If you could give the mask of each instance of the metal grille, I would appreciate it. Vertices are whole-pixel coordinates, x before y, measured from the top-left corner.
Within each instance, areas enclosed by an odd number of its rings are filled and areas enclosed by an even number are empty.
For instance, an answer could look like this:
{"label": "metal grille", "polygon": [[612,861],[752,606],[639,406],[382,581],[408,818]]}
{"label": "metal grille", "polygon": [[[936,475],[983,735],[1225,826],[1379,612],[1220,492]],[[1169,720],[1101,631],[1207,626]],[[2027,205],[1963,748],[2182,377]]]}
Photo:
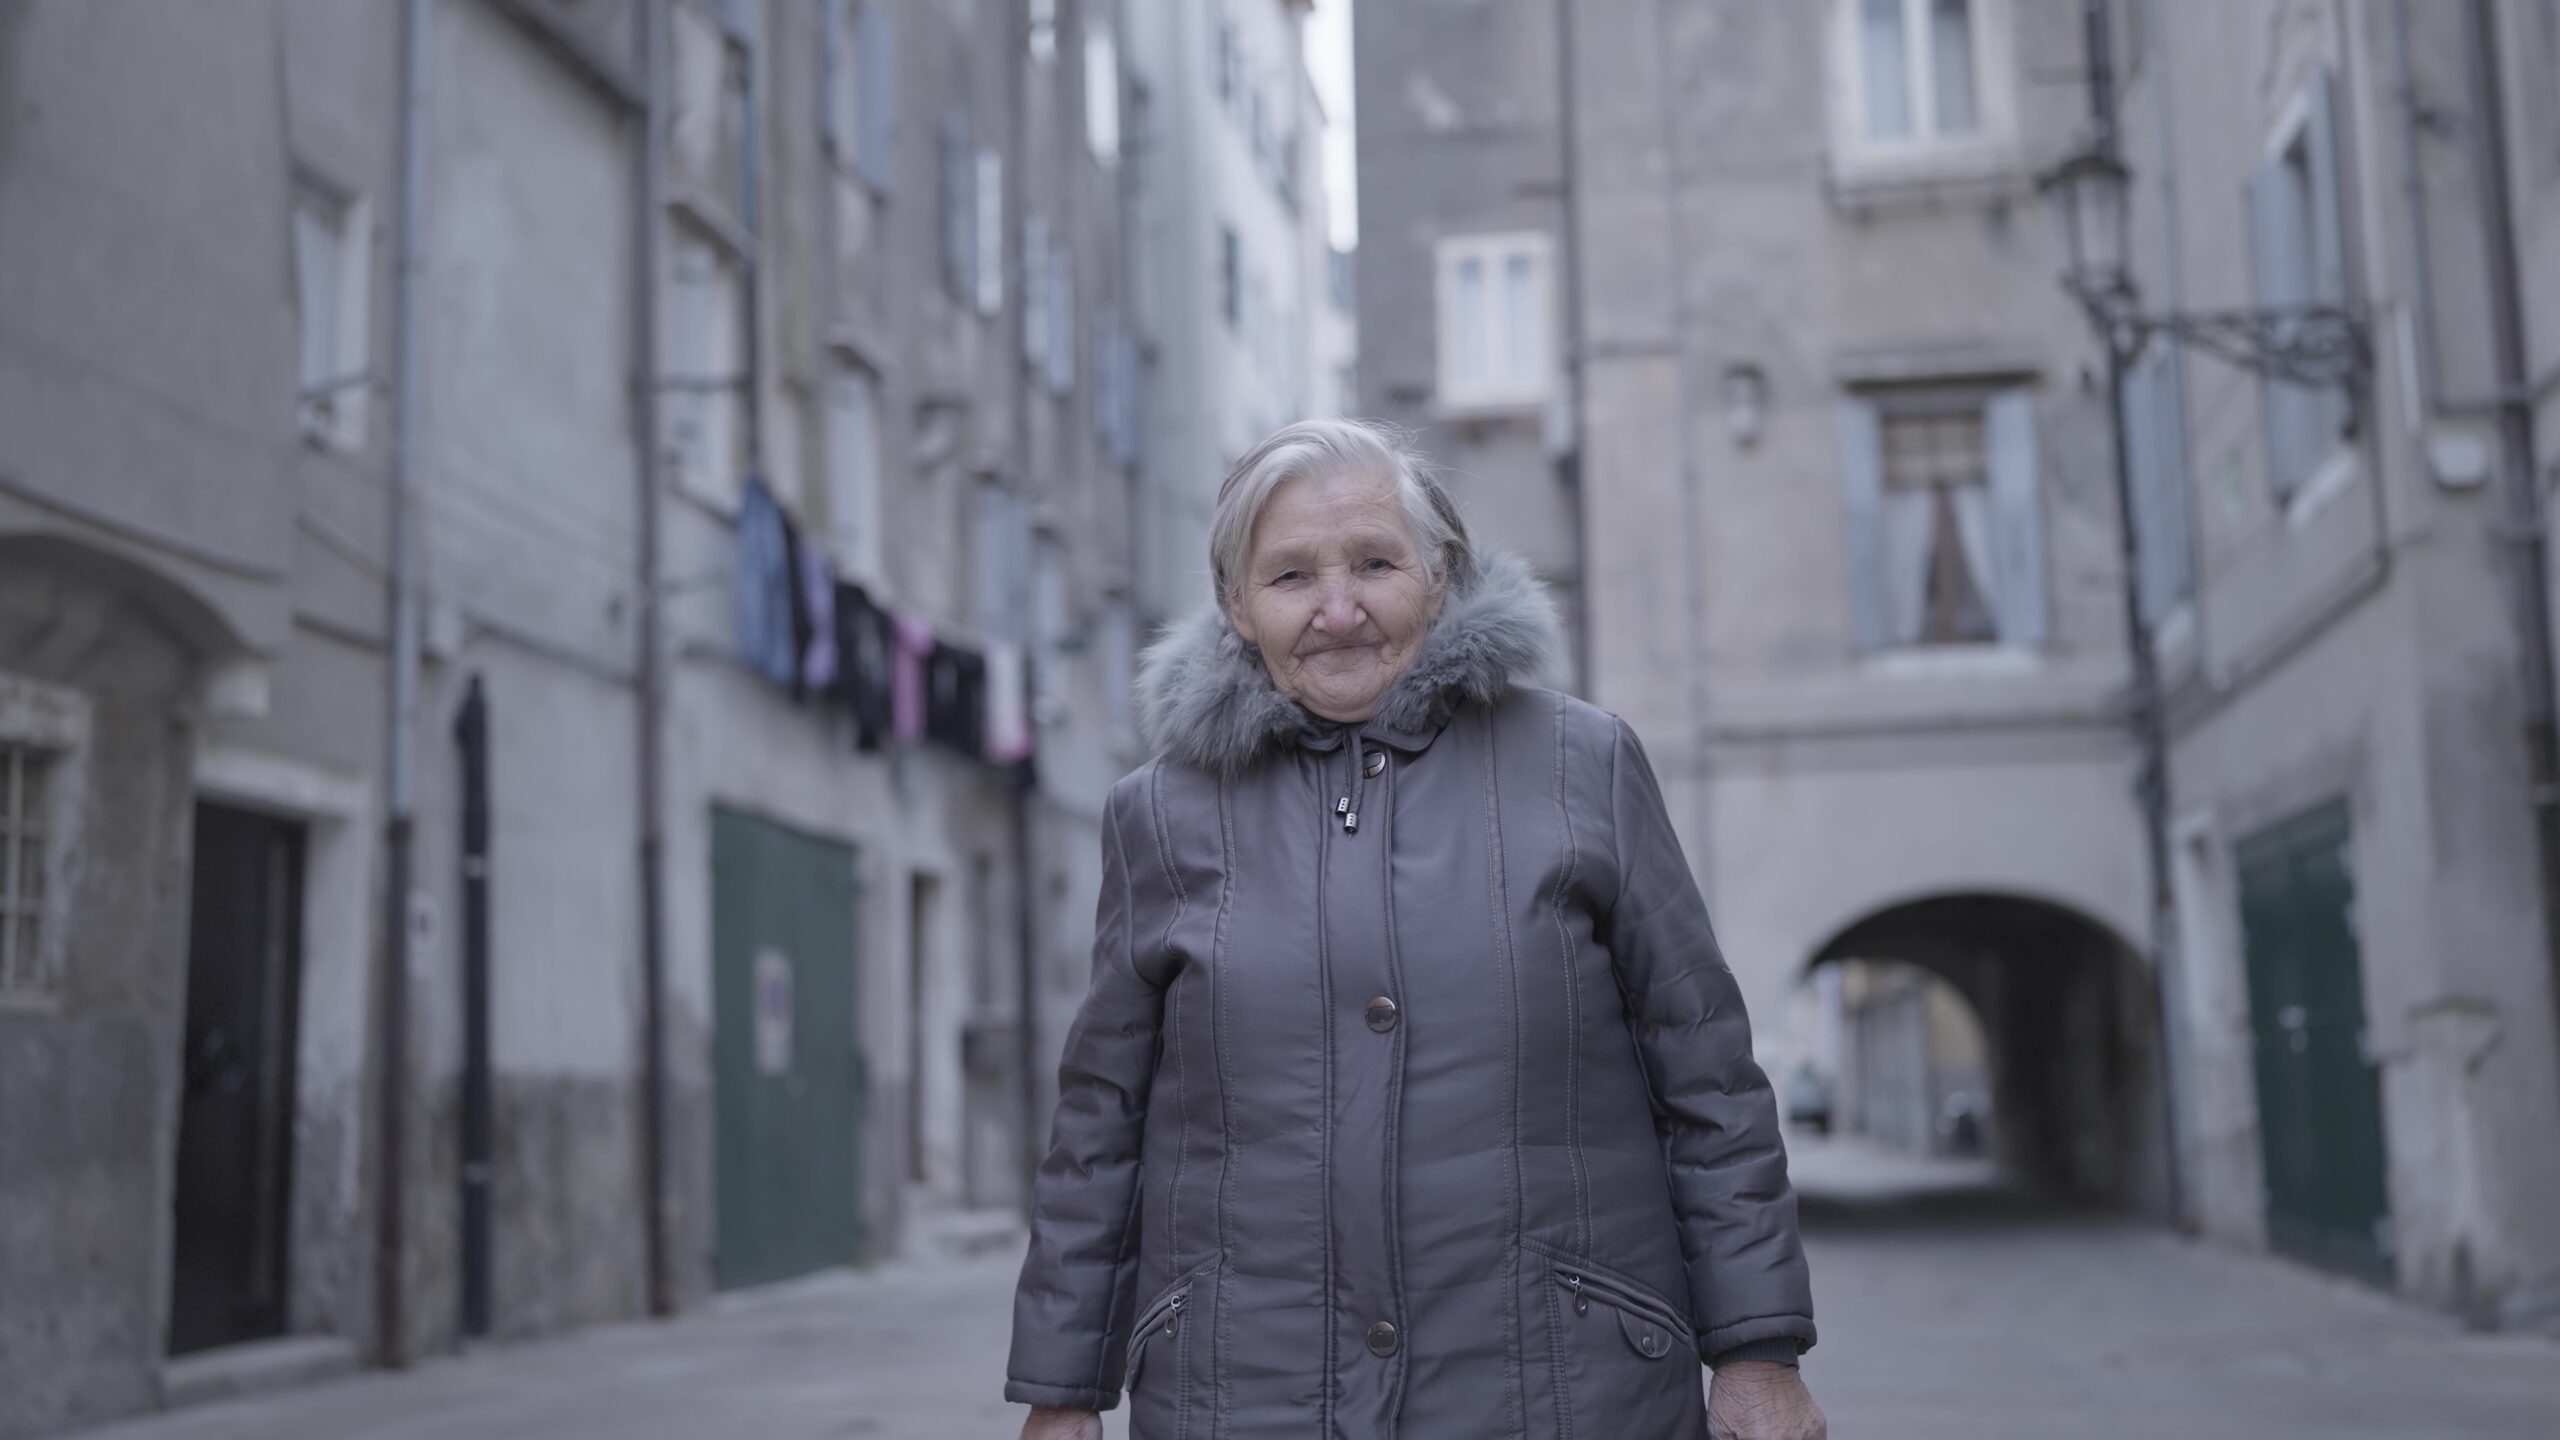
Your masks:
{"label": "metal grille", "polygon": [[0,742],[0,993],[44,993],[54,982],[46,960],[45,925],[47,858],[45,787],[52,758],[45,752],[24,745]]}

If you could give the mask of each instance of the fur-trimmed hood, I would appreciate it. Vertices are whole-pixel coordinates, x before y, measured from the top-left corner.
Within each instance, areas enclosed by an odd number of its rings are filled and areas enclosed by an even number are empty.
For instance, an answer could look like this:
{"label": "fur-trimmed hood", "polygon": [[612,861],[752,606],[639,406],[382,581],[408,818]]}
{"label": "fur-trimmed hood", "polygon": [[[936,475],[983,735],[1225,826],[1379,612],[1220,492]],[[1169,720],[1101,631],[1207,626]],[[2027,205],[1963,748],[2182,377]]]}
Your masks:
{"label": "fur-trimmed hood", "polygon": [[[1202,769],[1233,775],[1290,740],[1328,741],[1343,728],[1317,718],[1274,688],[1258,651],[1242,642],[1225,613],[1213,602],[1171,626],[1146,652],[1136,686],[1136,704],[1145,739],[1155,754]],[[1503,551],[1480,552],[1472,577],[1455,578],[1417,654],[1390,687],[1375,717],[1358,728],[1392,737],[1428,737],[1461,702],[1492,703],[1515,683],[1548,680],[1561,650],[1560,623],[1550,594],[1524,561]]]}

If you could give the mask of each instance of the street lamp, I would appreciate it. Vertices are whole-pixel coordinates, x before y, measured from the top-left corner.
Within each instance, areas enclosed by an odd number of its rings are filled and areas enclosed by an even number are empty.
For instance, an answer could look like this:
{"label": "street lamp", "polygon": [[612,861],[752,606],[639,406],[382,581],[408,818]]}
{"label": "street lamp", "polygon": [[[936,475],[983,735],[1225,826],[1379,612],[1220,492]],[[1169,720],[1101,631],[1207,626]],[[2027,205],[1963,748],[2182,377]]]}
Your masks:
{"label": "street lamp", "polygon": [[2345,389],[2352,414],[2371,370],[2369,336],[2361,317],[2345,306],[2329,304],[2265,306],[2194,312],[2145,312],[2130,273],[2128,234],[2130,172],[2114,151],[2109,133],[2102,129],[2094,141],[2068,156],[2040,178],[2066,264],[2060,282],[2085,311],[2116,359],[2137,358],[2153,335],[2166,334],[2235,366],[2299,386]]}

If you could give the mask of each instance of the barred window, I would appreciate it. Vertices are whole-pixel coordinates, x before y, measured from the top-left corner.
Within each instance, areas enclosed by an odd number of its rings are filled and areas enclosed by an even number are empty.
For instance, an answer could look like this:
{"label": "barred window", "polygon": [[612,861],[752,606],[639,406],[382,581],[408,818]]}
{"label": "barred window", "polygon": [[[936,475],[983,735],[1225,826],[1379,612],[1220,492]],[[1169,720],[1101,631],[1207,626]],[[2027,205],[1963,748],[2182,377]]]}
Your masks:
{"label": "barred window", "polygon": [[48,836],[47,784],[54,756],[25,744],[0,741],[0,993],[42,993],[52,989],[55,981],[46,939]]}

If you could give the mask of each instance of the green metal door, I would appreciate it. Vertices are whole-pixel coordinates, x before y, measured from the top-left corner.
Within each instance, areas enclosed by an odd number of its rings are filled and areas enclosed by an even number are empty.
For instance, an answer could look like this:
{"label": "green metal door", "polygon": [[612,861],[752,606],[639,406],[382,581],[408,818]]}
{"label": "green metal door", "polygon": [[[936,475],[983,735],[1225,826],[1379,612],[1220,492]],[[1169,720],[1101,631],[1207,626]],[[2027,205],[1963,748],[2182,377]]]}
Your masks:
{"label": "green metal door", "polygon": [[857,1173],[861,1103],[856,1004],[856,883],[853,851],[743,815],[715,809],[712,819],[712,928],[718,1231],[717,1280],[723,1289],[765,1283],[851,1262],[860,1254],[863,1232]]}
{"label": "green metal door", "polygon": [[2384,1142],[2377,1071],[2367,1042],[2359,947],[2353,915],[2353,874],[2348,811],[2335,803],[2251,837],[2235,851],[2248,973],[2270,1242],[2284,1251],[2325,1266],[2387,1282],[2391,1271]]}

